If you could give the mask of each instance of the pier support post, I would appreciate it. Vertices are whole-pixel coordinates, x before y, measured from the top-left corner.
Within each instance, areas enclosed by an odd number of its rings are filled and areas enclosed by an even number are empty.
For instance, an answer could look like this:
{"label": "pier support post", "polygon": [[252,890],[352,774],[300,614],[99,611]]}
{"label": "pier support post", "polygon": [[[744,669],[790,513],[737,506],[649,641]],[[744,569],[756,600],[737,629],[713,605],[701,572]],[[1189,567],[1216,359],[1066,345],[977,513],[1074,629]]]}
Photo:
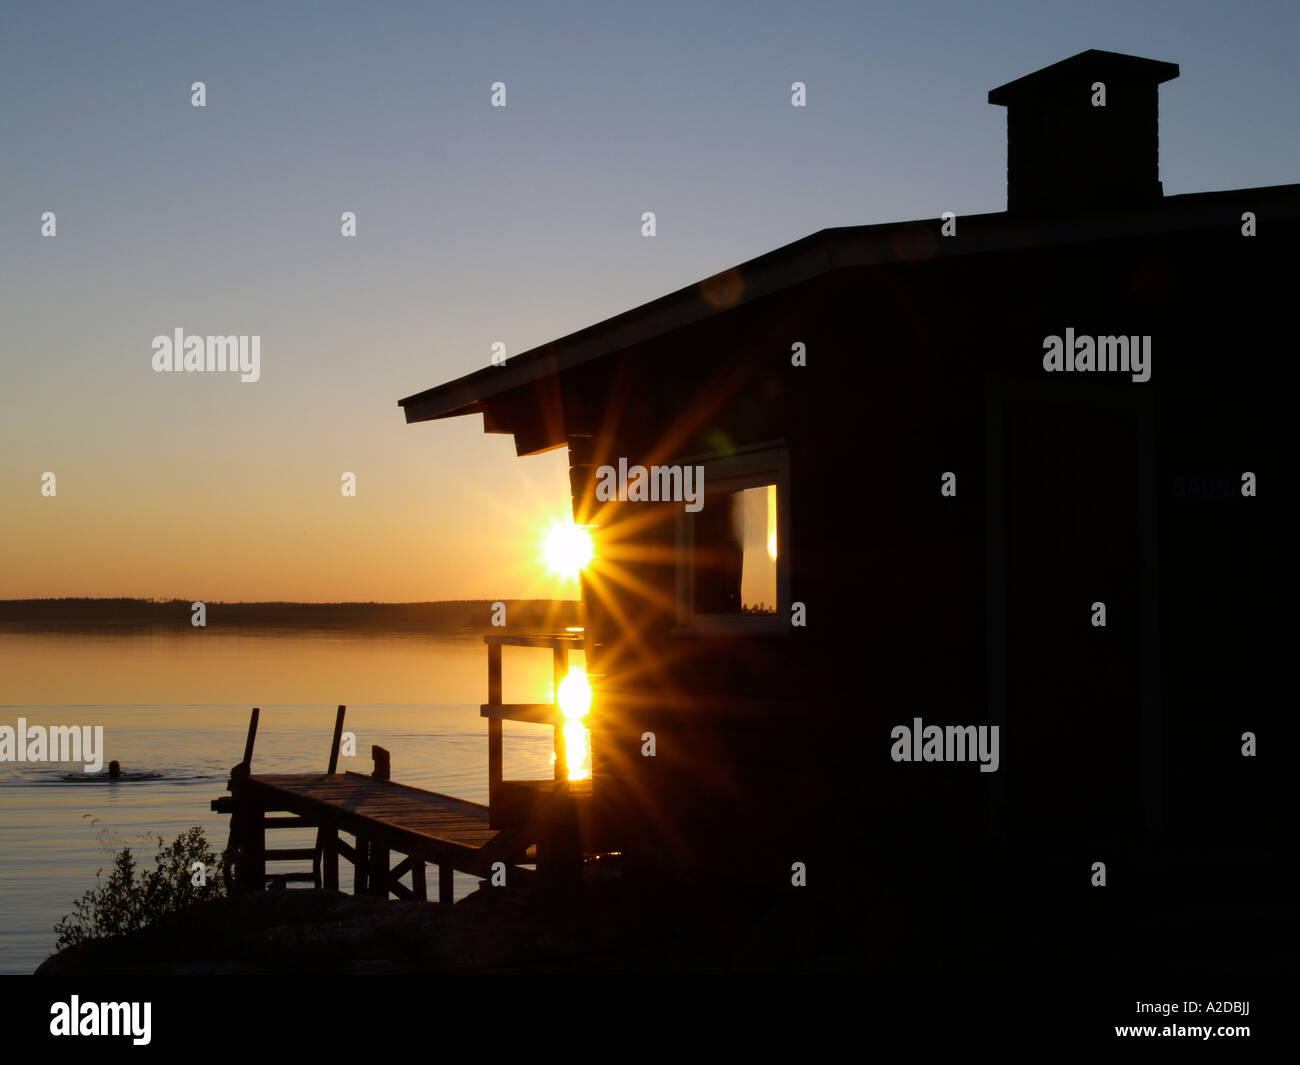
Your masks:
{"label": "pier support post", "polygon": [[322,885],[325,890],[337,891],[339,887],[339,873],[337,844],[338,836],[337,828],[323,825],[318,831],[317,846],[320,851],[320,856],[322,875]]}
{"label": "pier support post", "polygon": [[369,894],[386,899],[389,893],[390,852],[388,848],[372,841],[370,851],[370,859],[368,863],[368,872]]}
{"label": "pier support post", "polygon": [[355,839],[354,858],[354,876],[353,895],[358,896],[365,895],[368,891],[368,870],[370,854],[370,841],[365,837],[358,835]]}
{"label": "pier support post", "polygon": [[568,780],[556,781],[554,790],[548,798],[543,815],[543,829],[538,848],[538,872],[542,898],[548,908],[563,909],[576,904],[581,885],[583,851],[576,804]]}
{"label": "pier support post", "polygon": [[416,900],[422,902],[428,901],[426,879],[426,863],[423,857],[415,856],[413,862],[411,873],[412,890]]}
{"label": "pier support post", "polygon": [[[337,891],[339,887],[338,872],[338,832],[335,826],[322,824],[318,830],[316,845],[320,856],[321,866],[322,886],[327,890]],[[346,706],[341,703],[337,709],[327,774],[333,776],[337,771]]]}
{"label": "pier support post", "polygon": [[240,894],[264,891],[266,879],[264,810],[251,799],[247,785],[250,765],[246,762],[233,768],[230,781],[233,804],[231,827],[232,842],[235,852],[235,892]]}
{"label": "pier support post", "polygon": [[[385,899],[389,896],[388,876],[390,869],[390,849],[372,840],[368,864],[369,893]],[[391,780],[391,753],[377,745],[372,745],[372,757],[374,762],[373,779],[385,781]]]}

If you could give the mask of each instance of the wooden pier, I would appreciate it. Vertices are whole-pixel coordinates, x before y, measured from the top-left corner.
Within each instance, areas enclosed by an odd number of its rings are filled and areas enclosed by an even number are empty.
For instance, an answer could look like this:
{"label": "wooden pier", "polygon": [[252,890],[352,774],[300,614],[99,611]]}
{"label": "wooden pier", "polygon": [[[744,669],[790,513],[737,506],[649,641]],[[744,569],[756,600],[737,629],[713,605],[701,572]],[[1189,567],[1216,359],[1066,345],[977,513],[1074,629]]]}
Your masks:
{"label": "wooden pier", "polygon": [[[519,864],[537,860],[534,853],[511,848],[501,832],[490,829],[487,806],[355,773],[332,775],[249,775],[236,783],[231,798],[215,800],[213,809],[232,812],[232,843],[235,849],[234,891],[260,891],[268,882],[308,881],[326,889],[339,889],[339,856],[354,865],[353,893],[426,900],[425,865],[435,864],[439,870],[439,902],[451,903],[453,870],[488,878],[496,861],[506,864],[508,882],[516,886],[532,878],[532,872]],[[298,849],[275,849],[265,846],[267,829],[317,828],[317,847]],[[268,874],[268,861],[311,861],[312,873]],[[353,846],[339,838],[340,831],[354,836]],[[289,812],[297,817],[269,817],[270,812]],[[406,856],[394,866],[389,855],[394,853]],[[410,888],[399,881],[410,871]]]}
{"label": "wooden pier", "polygon": [[[438,902],[453,903],[453,875],[456,870],[511,886],[530,885],[537,880],[561,893],[566,891],[583,859],[577,820],[591,797],[591,780],[570,782],[563,744],[562,719],[555,704],[514,705],[501,703],[501,647],[505,644],[553,649],[556,686],[567,669],[569,649],[582,643],[578,636],[509,636],[494,634],[485,637],[489,653],[489,702],[480,709],[488,722],[490,806],[392,782],[389,751],[372,746],[375,767],[372,775],[337,771],[345,708],[338,708],[327,772],[314,774],[253,774],[251,767],[260,711],[252,710],[243,760],[230,771],[229,796],[212,800],[213,811],[231,814],[227,887],[238,894],[298,882],[338,891],[340,856],[353,865],[353,893],[427,901],[426,865],[438,868]],[[556,726],[555,780],[502,781],[502,720],[543,722]],[[316,829],[313,847],[275,848],[267,846],[268,830]],[[310,871],[270,872],[269,863],[310,863]],[[353,836],[353,845],[340,838],[340,832]]]}

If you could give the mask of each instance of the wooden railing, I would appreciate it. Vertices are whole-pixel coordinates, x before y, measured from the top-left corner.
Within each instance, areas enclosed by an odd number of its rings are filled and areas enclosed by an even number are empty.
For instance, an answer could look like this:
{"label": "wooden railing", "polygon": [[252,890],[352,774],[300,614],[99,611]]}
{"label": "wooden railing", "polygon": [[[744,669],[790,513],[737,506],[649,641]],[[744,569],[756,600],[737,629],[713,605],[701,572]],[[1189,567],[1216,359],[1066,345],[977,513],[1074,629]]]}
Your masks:
{"label": "wooden railing", "polygon": [[488,702],[481,705],[481,716],[488,719],[489,758],[489,806],[495,808],[502,793],[503,775],[502,721],[509,720],[552,725],[554,729],[555,780],[568,779],[568,768],[563,726],[565,721],[557,702],[504,704],[502,681],[502,647],[507,646],[550,648],[553,653],[553,687],[558,701],[559,684],[568,673],[570,652],[583,649],[584,643],[582,634],[527,635],[490,633],[483,637],[488,649]]}

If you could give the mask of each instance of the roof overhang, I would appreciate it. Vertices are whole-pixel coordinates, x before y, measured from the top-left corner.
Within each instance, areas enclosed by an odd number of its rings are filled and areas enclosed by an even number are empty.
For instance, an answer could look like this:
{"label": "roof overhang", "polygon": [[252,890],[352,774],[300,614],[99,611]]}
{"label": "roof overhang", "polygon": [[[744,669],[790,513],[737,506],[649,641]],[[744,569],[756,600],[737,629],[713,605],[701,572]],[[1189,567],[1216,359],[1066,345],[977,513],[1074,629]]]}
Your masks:
{"label": "roof overhang", "polygon": [[[834,270],[1085,243],[1145,235],[1158,235],[1240,225],[1241,209],[1275,221],[1300,220],[1300,184],[1166,197],[1157,204],[1132,209],[1052,215],[993,213],[960,217],[958,237],[939,236],[940,219],[824,230],[632,310],[460,378],[399,400],[408,423],[483,413],[486,432],[520,432],[509,412],[524,396],[567,371],[691,325],[713,315],[797,286]],[[557,446],[553,431],[546,440],[516,441],[522,455]]]}

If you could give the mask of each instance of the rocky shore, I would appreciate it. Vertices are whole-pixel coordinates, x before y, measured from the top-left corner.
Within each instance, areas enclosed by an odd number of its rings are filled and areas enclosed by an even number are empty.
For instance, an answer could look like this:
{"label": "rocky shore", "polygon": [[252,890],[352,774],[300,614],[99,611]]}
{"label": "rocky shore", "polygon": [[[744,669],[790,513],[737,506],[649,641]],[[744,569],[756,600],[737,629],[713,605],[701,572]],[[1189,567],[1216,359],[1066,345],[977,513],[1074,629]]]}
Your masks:
{"label": "rocky shore", "polygon": [[212,900],[131,935],[92,941],[60,951],[38,967],[37,974],[343,974],[433,972],[586,972],[689,971],[737,972],[788,969],[837,970],[850,964],[847,945],[820,925],[823,919],[805,907],[732,899],[729,904],[705,906],[661,890],[652,897],[615,890],[587,892],[581,905],[564,914],[542,911],[530,892],[505,888],[482,888],[453,907],[310,890],[284,890]]}

